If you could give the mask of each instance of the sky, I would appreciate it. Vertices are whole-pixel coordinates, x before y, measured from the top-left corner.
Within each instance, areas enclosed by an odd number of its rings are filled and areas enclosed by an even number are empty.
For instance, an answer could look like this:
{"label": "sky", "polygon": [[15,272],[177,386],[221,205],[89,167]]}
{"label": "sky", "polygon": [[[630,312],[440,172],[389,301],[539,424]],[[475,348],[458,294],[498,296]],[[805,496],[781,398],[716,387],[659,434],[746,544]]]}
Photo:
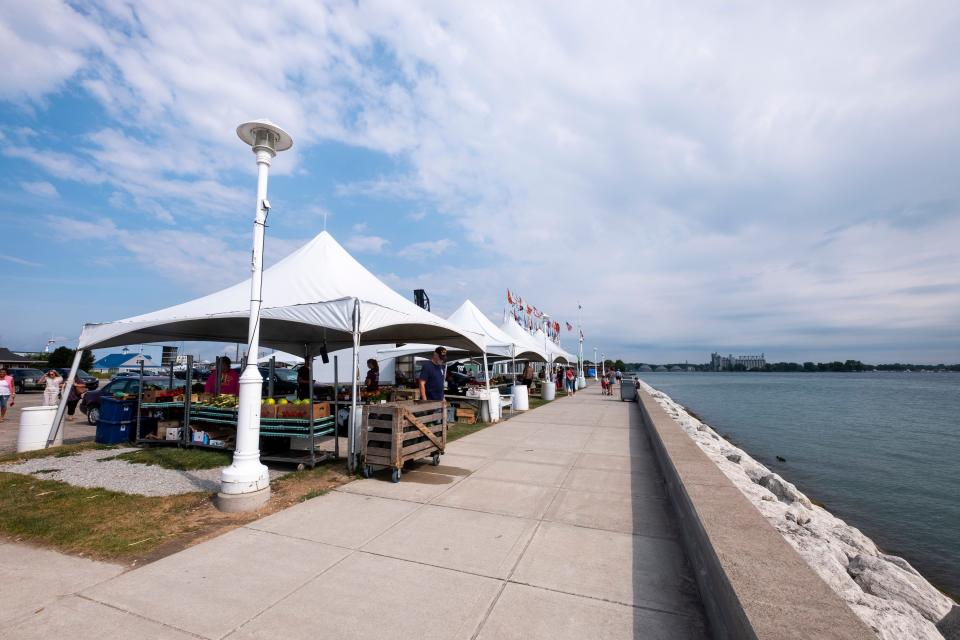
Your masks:
{"label": "sky", "polygon": [[[73,347],[83,323],[115,320],[175,304],[243,280],[247,276],[257,173],[252,152],[234,133],[239,123],[265,116],[290,132],[295,145],[272,162],[266,261],[273,263],[325,228],[363,264],[404,296],[424,287],[437,313],[447,315],[468,297],[494,320],[501,320],[508,288],[555,318],[575,324],[580,303],[586,350],[637,362],[707,362],[711,353],[764,353],[769,360],[960,363],[960,4],[951,1],[745,2],[275,2],[0,2],[0,48],[7,70],[0,86],[0,173],[6,200],[0,231],[1,347],[38,350],[51,338]],[[575,332],[563,344],[575,351]]]}

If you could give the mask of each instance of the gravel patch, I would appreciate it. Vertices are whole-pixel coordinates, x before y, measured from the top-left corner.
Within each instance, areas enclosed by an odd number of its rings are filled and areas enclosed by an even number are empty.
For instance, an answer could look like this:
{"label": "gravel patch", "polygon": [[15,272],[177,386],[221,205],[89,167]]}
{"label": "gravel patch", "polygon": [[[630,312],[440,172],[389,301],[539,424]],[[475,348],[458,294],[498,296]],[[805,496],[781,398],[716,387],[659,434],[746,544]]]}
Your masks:
{"label": "gravel patch", "polygon": [[[123,493],[155,497],[200,492],[210,493],[219,491],[222,467],[209,469],[183,471],[167,469],[154,465],[137,464],[121,460],[99,460],[117,456],[123,453],[139,450],[135,448],[119,448],[106,450],[89,450],[73,456],[38,458],[15,464],[0,465],[0,471],[34,476],[44,479],[61,481],[79,487],[100,488]],[[270,479],[285,475],[287,471],[269,470]]]}

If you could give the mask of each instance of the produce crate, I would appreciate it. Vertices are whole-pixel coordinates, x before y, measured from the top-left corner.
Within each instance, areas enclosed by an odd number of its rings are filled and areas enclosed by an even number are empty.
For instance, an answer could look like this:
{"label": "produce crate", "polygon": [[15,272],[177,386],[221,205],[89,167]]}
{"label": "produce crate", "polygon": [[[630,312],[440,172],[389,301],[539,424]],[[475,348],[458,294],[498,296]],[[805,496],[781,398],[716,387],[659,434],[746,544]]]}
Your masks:
{"label": "produce crate", "polygon": [[440,457],[444,452],[447,438],[447,420],[445,400],[430,402],[396,402],[363,406],[363,461],[362,472],[365,477],[371,476],[373,466],[391,467],[393,483],[399,481],[405,461],[431,457],[434,465],[438,465]]}
{"label": "produce crate", "polygon": [[391,402],[397,403],[404,401],[416,401],[420,399],[420,393],[419,389],[412,389],[396,388],[391,393]]}

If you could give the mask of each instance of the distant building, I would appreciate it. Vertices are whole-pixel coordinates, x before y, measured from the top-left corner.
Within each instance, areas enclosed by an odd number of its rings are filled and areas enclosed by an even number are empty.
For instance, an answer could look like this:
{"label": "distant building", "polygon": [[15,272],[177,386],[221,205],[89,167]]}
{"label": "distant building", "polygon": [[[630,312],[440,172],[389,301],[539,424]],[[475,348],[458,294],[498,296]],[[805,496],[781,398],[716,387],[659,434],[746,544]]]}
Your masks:
{"label": "distant building", "polygon": [[766,365],[765,356],[762,352],[760,355],[721,356],[718,352],[711,354],[711,370],[716,371],[753,370],[765,369]]}
{"label": "distant building", "polygon": [[96,372],[112,374],[124,371],[139,370],[141,359],[145,366],[149,367],[153,364],[151,356],[131,353],[116,353],[102,357],[94,363],[91,369]]}
{"label": "distant building", "polygon": [[10,368],[19,367],[31,367],[44,363],[44,361],[16,354],[6,348],[0,347],[0,367],[6,367]]}

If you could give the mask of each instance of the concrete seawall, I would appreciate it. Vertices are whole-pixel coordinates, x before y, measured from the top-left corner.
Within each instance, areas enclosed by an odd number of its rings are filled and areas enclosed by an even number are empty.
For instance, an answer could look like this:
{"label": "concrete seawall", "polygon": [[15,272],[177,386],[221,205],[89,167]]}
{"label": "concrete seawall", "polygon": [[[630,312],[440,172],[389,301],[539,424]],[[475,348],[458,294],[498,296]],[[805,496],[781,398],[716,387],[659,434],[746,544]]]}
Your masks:
{"label": "concrete seawall", "polygon": [[876,637],[871,631],[766,520],[740,491],[642,388],[638,397],[638,406],[665,479],[669,498],[681,527],[684,547],[694,570],[714,636],[719,639],[781,640],[790,639],[868,640]]}

